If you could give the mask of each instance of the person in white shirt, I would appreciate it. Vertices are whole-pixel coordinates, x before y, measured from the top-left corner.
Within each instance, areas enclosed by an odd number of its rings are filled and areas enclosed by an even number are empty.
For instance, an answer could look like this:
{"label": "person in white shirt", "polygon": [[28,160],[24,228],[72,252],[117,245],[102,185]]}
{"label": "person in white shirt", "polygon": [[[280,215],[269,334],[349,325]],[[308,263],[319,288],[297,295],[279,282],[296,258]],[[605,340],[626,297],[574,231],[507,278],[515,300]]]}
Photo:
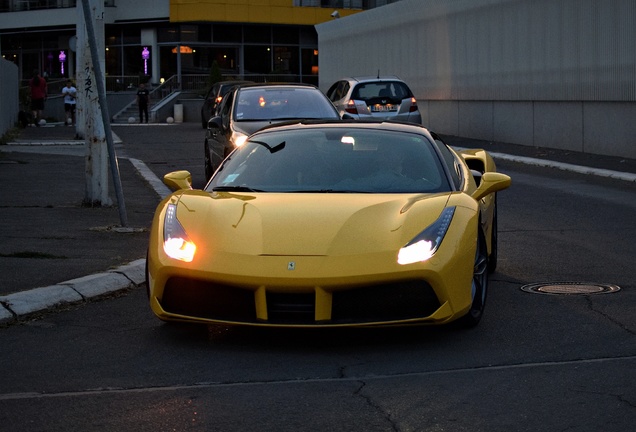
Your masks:
{"label": "person in white shirt", "polygon": [[64,97],[64,104],[66,115],[66,124],[69,126],[74,126],[75,124],[76,97],[77,93],[77,89],[73,85],[72,81],[68,80],[65,87],[61,90]]}

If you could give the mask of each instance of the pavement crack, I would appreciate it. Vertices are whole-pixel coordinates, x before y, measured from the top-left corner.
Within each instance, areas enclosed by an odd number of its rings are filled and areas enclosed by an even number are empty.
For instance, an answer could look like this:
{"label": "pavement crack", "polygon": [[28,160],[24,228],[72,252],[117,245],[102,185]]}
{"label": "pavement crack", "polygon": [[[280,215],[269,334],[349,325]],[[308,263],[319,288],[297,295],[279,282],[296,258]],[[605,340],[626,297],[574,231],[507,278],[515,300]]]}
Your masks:
{"label": "pavement crack", "polygon": [[602,311],[595,308],[593,300],[591,296],[586,296],[586,300],[588,307],[590,311],[598,314],[610,322],[616,325],[625,331],[632,335],[636,335],[636,331],[628,327],[628,326],[617,319],[607,314]]}
{"label": "pavement crack", "polygon": [[579,393],[584,394],[590,394],[602,396],[609,396],[615,398],[618,402],[627,406],[631,408],[636,408],[636,403],[628,399],[622,394],[617,394],[605,392],[592,391],[588,390],[575,390]]}
{"label": "pavement crack", "polygon": [[380,413],[385,420],[390,424],[392,431],[399,432],[400,430],[389,412],[384,409],[369,396],[365,395],[362,391],[366,386],[366,381],[358,381],[360,385],[353,393],[353,395],[361,398],[366,401],[367,405],[376,411]]}

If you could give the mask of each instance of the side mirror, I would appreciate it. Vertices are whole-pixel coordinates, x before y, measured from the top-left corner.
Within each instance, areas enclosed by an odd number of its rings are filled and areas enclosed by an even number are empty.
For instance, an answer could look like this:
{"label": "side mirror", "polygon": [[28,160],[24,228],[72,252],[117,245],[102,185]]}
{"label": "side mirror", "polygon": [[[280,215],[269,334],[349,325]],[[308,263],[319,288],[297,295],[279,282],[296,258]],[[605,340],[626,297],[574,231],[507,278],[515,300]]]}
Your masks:
{"label": "side mirror", "polygon": [[221,117],[217,116],[213,116],[215,117],[211,117],[208,121],[207,126],[208,129],[213,128],[223,129],[222,128],[222,122]]}
{"label": "side mirror", "polygon": [[508,188],[511,184],[511,178],[505,174],[493,172],[486,172],[481,177],[481,181],[478,188],[473,192],[472,197],[478,201],[489,194]]}
{"label": "side mirror", "polygon": [[192,177],[190,172],[184,170],[171,172],[165,175],[163,179],[164,184],[174,191],[185,189],[192,190]]}

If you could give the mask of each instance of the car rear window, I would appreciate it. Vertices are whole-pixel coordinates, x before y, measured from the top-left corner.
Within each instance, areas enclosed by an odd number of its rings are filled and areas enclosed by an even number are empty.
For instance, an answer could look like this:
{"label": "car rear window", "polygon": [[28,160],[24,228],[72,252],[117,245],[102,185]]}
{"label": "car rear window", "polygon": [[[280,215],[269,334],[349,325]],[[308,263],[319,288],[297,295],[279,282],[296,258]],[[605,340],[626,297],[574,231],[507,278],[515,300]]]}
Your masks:
{"label": "car rear window", "polygon": [[331,103],[318,89],[310,88],[262,88],[252,87],[239,90],[237,104],[234,114],[236,121],[244,121],[275,120],[296,119],[336,119],[340,117]]}
{"label": "car rear window", "polygon": [[405,83],[397,81],[381,81],[377,82],[371,82],[358,84],[354,89],[352,93],[352,99],[366,101],[371,99],[384,97],[398,99],[402,100],[403,99],[412,97],[412,93]]}

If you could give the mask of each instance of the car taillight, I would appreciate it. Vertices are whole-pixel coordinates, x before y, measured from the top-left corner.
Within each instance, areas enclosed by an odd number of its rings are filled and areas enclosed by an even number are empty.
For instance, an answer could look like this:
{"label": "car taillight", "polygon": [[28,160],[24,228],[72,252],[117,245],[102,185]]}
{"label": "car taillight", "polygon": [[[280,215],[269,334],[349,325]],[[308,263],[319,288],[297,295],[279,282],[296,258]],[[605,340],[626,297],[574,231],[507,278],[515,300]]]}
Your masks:
{"label": "car taillight", "polygon": [[217,104],[221,102],[223,97],[222,96],[218,96],[216,99],[216,102]]}
{"label": "car taillight", "polygon": [[346,112],[352,114],[358,114],[358,113],[355,102],[354,100],[349,100],[345,109]]}
{"label": "car taillight", "polygon": [[413,96],[411,99],[411,105],[409,108],[409,112],[413,112],[418,111],[418,108],[416,99]]}

